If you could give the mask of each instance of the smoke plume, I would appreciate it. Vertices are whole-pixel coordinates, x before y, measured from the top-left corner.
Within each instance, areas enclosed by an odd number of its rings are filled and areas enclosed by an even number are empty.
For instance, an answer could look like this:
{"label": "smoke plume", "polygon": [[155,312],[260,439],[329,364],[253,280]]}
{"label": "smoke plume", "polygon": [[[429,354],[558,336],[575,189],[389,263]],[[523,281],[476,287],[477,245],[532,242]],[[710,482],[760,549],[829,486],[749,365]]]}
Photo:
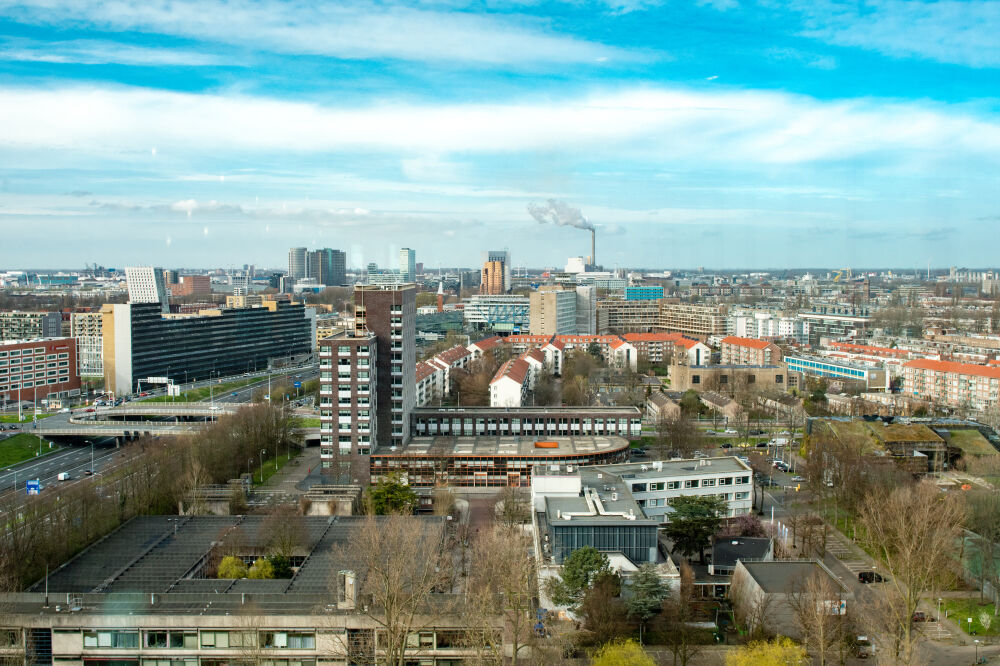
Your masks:
{"label": "smoke plume", "polygon": [[594,230],[594,226],[582,214],[580,210],[570,206],[564,202],[549,198],[545,204],[529,204],[527,210],[534,219],[541,224],[552,223],[558,226],[570,226],[582,229]]}

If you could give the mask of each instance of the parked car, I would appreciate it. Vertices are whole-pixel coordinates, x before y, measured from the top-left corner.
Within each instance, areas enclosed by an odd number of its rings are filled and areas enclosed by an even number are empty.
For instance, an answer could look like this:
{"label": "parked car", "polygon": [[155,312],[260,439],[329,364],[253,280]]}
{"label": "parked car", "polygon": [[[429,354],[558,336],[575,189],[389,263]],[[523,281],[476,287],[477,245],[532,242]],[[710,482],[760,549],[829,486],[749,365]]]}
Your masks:
{"label": "parked car", "polygon": [[87,413],[92,413],[96,411],[93,407],[89,407],[84,410],[83,411]]}
{"label": "parked car", "polygon": [[913,612],[912,621],[915,622],[933,622],[934,618],[923,611],[917,611]]}
{"label": "parked car", "polygon": [[789,465],[783,461],[777,460],[773,462],[773,467],[781,471],[788,471]]}
{"label": "parked car", "polygon": [[855,657],[862,659],[866,659],[872,656],[874,650],[870,639],[866,636],[858,636],[852,643],[851,650]]}
{"label": "parked car", "polygon": [[798,483],[804,482],[806,479],[800,475],[796,475],[791,478],[791,481]]}
{"label": "parked car", "polygon": [[859,582],[863,584],[880,583],[884,581],[884,578],[879,573],[872,571],[863,571],[858,573]]}
{"label": "parked car", "polygon": [[723,449],[731,449],[733,444],[726,442],[721,445],[722,450]]}
{"label": "parked car", "polygon": [[724,430],[724,434],[729,435],[737,435],[738,431],[736,429],[732,428],[727,428]]}

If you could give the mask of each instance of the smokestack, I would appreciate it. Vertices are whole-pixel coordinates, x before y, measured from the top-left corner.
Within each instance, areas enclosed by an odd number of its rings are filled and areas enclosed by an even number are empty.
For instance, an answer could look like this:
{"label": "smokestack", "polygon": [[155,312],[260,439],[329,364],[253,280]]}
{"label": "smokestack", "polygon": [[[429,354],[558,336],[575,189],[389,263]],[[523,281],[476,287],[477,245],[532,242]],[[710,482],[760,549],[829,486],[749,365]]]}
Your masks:
{"label": "smokestack", "polygon": [[443,310],[444,293],[443,292],[443,281],[439,283],[439,288],[437,294],[437,312],[441,313]]}
{"label": "smokestack", "polygon": [[591,265],[596,268],[596,232],[593,227],[590,229],[592,237]]}

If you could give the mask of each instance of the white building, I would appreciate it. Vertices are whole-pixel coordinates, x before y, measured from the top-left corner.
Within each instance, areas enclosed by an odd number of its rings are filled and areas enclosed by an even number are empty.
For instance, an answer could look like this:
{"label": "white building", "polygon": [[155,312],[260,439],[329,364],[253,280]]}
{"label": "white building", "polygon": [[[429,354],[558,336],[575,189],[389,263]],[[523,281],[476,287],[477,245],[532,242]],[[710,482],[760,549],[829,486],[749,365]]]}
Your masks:
{"label": "white building", "polygon": [[77,340],[77,362],[79,375],[86,376],[100,377],[104,375],[103,352],[103,312],[75,312],[70,314],[70,335]]}
{"label": "white building", "polygon": [[407,283],[415,281],[416,273],[415,250],[408,248],[401,248],[399,252],[399,262],[400,266],[399,270],[403,277],[403,281]]}
{"label": "white building", "polygon": [[169,312],[169,303],[162,269],[155,267],[126,267],[125,271],[128,294],[130,303],[160,303],[163,312]]}
{"label": "white building", "polygon": [[490,407],[521,407],[526,400],[530,385],[530,366],[525,360],[519,358],[509,360],[502,365],[490,383]]}
{"label": "white building", "polygon": [[597,333],[596,310],[597,299],[596,288],[591,285],[581,285],[576,287],[576,328],[575,333],[583,335],[593,335]]}
{"label": "white building", "polygon": [[771,312],[763,311],[738,311],[729,316],[729,329],[734,336],[758,339],[789,338],[800,344],[807,344],[809,336],[809,321],[796,317],[781,316]]}

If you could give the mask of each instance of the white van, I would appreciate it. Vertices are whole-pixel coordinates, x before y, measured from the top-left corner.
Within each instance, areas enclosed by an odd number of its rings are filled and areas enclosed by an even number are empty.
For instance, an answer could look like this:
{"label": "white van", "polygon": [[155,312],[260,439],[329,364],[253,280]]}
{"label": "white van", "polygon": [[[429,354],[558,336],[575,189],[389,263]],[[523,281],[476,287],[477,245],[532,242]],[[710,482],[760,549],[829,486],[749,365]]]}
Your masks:
{"label": "white van", "polygon": [[72,478],[69,472],[62,472],[57,475],[57,480],[60,481],[66,481],[71,479]]}

